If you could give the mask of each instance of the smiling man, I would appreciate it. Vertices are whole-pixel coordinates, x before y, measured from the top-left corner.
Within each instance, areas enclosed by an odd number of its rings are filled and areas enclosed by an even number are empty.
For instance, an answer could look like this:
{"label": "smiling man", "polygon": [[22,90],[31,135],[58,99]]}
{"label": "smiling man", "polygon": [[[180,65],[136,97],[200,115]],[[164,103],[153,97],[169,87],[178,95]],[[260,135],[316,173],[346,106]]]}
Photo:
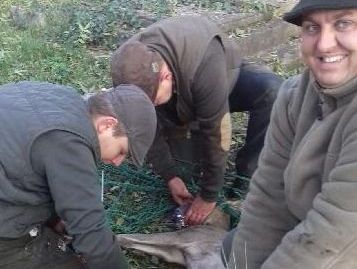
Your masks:
{"label": "smiling man", "polygon": [[[5,269],[124,269],[129,268],[112,233],[106,224],[96,166],[100,160],[118,166],[129,152],[135,164],[142,164],[144,157],[154,138],[156,127],[156,114],[150,99],[136,86],[122,85],[112,90],[95,94],[84,100],[73,88],[41,82],[21,82],[0,86],[0,185],[0,268]],[[136,112],[140,106],[140,113]]]}
{"label": "smiling man", "polygon": [[243,207],[241,219],[231,246],[232,233],[224,242],[225,257],[229,259],[228,268],[270,269],[281,268],[299,269],[312,268],[350,269],[357,268],[357,116],[357,0],[301,0],[292,10],[284,16],[285,20],[301,27],[301,53],[307,68],[301,75],[291,78],[283,84],[273,110],[270,124],[258,168],[251,181],[251,188]]}

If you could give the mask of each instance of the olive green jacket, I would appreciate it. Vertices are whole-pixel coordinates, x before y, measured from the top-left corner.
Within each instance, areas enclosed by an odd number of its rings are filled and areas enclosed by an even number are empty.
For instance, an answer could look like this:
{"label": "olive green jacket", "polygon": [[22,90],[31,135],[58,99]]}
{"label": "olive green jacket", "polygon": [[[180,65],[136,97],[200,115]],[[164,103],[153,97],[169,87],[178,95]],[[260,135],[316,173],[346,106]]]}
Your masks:
{"label": "olive green jacket", "polygon": [[[202,137],[201,153],[203,157],[203,179],[201,195],[205,200],[215,200],[218,192],[223,184],[223,177],[225,169],[225,163],[230,143],[231,131],[229,113],[228,97],[238,77],[241,60],[234,42],[226,38],[222,31],[212,22],[203,17],[195,16],[182,16],[159,21],[131,38],[128,42],[135,40],[143,43],[160,53],[172,71],[174,79],[174,96],[170,107],[162,107],[158,110],[166,110],[158,118],[162,128],[168,128],[162,121],[171,121],[173,125],[184,125],[194,122],[198,123],[199,131]],[[159,127],[157,137],[149,154],[149,161],[153,164],[154,170],[164,178],[168,180],[177,175],[174,161],[164,136]]]}

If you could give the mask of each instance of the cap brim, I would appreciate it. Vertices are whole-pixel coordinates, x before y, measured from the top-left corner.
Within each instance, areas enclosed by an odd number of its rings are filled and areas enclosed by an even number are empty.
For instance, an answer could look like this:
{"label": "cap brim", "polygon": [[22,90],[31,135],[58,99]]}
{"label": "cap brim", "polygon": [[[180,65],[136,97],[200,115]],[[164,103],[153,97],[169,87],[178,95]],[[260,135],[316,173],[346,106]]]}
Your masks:
{"label": "cap brim", "polygon": [[144,151],[142,147],[135,146],[137,145],[129,140],[129,144],[130,158],[132,162],[135,166],[142,166],[144,163],[145,157],[148,150],[149,149],[144,149]]}
{"label": "cap brim", "polygon": [[283,15],[283,19],[288,22],[294,24],[298,26],[301,26],[302,22],[302,18],[304,14],[310,12],[318,10],[336,10],[353,8],[357,8],[357,0],[346,0],[344,1],[337,1],[324,2],[322,5],[320,1],[317,1],[315,4],[311,1],[305,1],[307,2],[297,4],[291,11],[286,13]]}
{"label": "cap brim", "polygon": [[120,92],[116,97],[116,110],[119,120],[124,126],[129,145],[129,150],[132,162],[137,166],[143,165],[147,153],[155,137],[157,124],[156,113],[153,103],[145,93],[139,88],[133,85],[120,85],[114,89]]}

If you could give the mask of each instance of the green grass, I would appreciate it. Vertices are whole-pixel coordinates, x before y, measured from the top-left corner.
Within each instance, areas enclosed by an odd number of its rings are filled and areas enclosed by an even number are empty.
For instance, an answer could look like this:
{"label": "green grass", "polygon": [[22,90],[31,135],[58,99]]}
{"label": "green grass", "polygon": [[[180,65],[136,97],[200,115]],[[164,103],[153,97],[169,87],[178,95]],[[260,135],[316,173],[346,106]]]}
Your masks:
{"label": "green grass", "polygon": [[53,82],[73,86],[79,90],[86,91],[96,88],[102,88],[110,85],[108,74],[108,56],[96,57],[87,49],[67,42],[55,42],[49,39],[45,34],[50,29],[30,29],[19,29],[13,26],[11,20],[8,18],[10,1],[1,2],[0,13],[0,84],[23,80],[36,80]]}

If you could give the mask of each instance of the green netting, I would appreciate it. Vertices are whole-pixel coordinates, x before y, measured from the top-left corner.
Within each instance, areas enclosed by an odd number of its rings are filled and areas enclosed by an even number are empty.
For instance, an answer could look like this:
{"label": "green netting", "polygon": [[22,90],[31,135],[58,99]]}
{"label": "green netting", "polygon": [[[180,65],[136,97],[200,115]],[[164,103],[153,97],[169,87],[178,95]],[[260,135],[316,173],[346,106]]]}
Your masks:
{"label": "green netting", "polygon": [[[154,174],[147,168],[142,168],[138,169],[129,163],[125,163],[118,167],[114,167],[110,165],[101,165],[98,170],[101,179],[104,183],[103,194],[104,192],[104,203],[108,222],[115,233],[129,233],[167,231],[171,229],[167,224],[167,219],[170,212],[177,206],[171,199],[165,182],[161,178]],[[225,186],[219,196],[218,206],[231,216],[231,222],[233,226],[239,221],[239,212],[231,207],[226,201],[225,194],[227,190],[234,191],[238,199],[242,199],[244,195],[240,190],[230,188],[229,183],[237,177],[237,175],[227,173]],[[187,188],[193,193],[196,193],[199,189],[194,179],[196,175],[193,172],[192,166],[183,163],[180,167],[181,171],[181,175],[185,175]],[[244,177],[240,180],[247,180]]]}

